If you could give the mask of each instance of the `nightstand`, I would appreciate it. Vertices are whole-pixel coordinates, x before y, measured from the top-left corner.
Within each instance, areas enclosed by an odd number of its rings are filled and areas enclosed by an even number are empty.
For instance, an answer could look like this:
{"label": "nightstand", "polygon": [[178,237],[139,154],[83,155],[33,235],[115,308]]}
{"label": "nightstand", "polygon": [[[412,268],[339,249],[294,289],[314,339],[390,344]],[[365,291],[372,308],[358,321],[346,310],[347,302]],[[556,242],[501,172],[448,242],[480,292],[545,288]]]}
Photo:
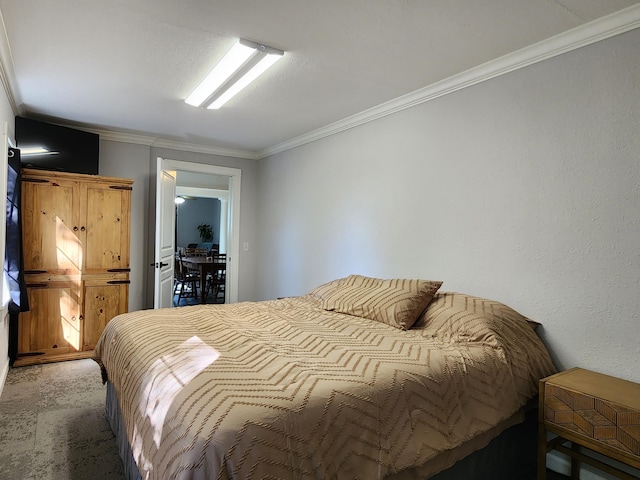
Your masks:
{"label": "nightstand", "polygon": [[[546,475],[546,453],[554,449],[571,457],[571,479],[579,479],[580,462],[587,463],[603,471],[625,480],[640,478],[629,474],[584,454],[579,450],[584,447],[640,470],[640,384],[579,368],[574,368],[540,380],[538,451],[538,480],[544,480]],[[556,436],[547,441],[548,432]],[[570,448],[564,444],[571,442]]]}

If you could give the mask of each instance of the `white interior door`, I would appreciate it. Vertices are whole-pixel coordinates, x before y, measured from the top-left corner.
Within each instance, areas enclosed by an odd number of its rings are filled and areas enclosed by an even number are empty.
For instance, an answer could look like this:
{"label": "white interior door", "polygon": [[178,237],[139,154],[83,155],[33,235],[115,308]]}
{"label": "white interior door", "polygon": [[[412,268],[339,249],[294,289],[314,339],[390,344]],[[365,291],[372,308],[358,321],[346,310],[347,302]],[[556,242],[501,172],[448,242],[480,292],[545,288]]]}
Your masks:
{"label": "white interior door", "polygon": [[173,306],[173,283],[175,260],[175,208],[176,172],[163,168],[162,159],[158,157],[157,161],[156,208],[156,226],[154,276],[154,308],[165,308]]}

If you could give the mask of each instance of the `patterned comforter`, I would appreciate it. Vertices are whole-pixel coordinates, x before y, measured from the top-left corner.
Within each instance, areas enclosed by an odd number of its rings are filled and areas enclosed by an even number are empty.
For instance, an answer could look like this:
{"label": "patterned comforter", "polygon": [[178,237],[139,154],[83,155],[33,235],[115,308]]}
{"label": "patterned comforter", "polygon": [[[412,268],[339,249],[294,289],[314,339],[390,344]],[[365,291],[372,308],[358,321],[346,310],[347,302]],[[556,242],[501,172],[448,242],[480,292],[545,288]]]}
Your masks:
{"label": "patterned comforter", "polygon": [[[323,310],[318,300],[309,295],[266,302],[195,306],[133,312],[116,317],[108,324],[96,348],[95,357],[117,393],[127,436],[143,479],[245,479],[270,478],[377,479],[426,463],[443,453],[455,461],[455,448],[504,422],[537,394],[538,380],[556,371],[548,354],[528,320],[500,303],[459,294],[439,293],[413,328],[405,331],[372,320]],[[445,467],[436,463],[429,473],[435,473]]]}

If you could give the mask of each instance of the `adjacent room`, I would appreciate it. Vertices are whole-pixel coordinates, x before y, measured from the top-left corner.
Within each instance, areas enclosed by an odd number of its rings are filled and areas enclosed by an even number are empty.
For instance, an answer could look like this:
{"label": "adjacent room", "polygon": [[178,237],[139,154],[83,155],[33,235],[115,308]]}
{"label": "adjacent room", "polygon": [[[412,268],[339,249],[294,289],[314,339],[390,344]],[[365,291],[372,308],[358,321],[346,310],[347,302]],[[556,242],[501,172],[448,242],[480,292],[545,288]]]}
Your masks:
{"label": "adjacent room", "polygon": [[204,479],[301,478],[534,480],[640,478],[640,115],[640,0],[546,0],[527,2],[292,1],[171,1],[0,0],[0,116],[3,148],[0,182],[8,219],[0,230],[5,260],[0,318],[0,479]]}

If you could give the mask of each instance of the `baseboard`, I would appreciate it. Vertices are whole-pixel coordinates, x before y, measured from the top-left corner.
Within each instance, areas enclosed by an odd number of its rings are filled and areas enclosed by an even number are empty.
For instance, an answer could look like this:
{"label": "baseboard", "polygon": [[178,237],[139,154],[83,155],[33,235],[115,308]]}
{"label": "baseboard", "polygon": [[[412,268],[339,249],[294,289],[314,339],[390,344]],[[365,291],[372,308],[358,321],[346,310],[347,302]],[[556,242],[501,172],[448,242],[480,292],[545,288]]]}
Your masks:
{"label": "baseboard", "polygon": [[0,395],[1,395],[7,378],[10,366],[10,362],[8,349],[9,339],[9,320],[8,309],[6,305],[0,306]]}
{"label": "baseboard", "polygon": [[[547,468],[563,475],[570,476],[571,465],[568,457],[556,451],[548,452],[546,462]],[[580,480],[616,480],[615,478],[603,472],[592,470],[589,465],[582,465],[580,471]]]}
{"label": "baseboard", "polygon": [[8,356],[5,360],[4,364],[2,365],[2,369],[0,372],[0,397],[2,394],[3,388],[5,384],[7,377],[9,369],[9,359]]}

